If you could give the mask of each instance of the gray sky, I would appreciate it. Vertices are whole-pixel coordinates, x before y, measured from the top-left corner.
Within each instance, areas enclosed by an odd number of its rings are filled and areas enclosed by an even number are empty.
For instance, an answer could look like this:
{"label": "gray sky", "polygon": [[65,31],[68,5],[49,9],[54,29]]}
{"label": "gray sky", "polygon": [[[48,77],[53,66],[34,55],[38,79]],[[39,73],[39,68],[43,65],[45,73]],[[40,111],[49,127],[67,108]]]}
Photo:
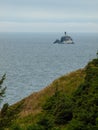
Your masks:
{"label": "gray sky", "polygon": [[63,31],[78,32],[98,32],[98,0],[0,0],[0,32],[59,32]]}

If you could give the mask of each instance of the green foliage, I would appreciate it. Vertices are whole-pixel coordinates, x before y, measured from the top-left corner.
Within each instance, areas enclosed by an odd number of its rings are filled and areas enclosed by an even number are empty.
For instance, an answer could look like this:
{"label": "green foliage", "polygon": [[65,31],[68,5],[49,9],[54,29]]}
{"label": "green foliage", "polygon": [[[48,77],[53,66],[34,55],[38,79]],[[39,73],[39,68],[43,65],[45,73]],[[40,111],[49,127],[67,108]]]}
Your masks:
{"label": "green foliage", "polygon": [[44,130],[51,130],[53,126],[53,122],[52,118],[50,114],[47,115],[46,113],[42,113],[42,114],[39,118],[38,123],[37,121],[37,125],[43,129]]}
{"label": "green foliage", "polygon": [[45,103],[42,108],[43,108],[42,114],[37,123],[37,126],[41,127],[44,130],[46,130],[61,129],[57,126],[62,126],[62,125],[66,126],[67,124],[67,130],[97,130],[98,128],[98,59],[94,59],[92,62],[88,63],[88,64],[85,71],[86,73],[86,75],[84,83],[81,84],[73,94],[69,97],[65,92],[58,90],[59,87],[57,83],[57,85],[56,90],[54,95],[47,99]]}
{"label": "green foliage", "polygon": [[0,128],[3,128],[11,126],[13,124],[13,120],[17,119],[19,111],[20,111],[21,107],[22,104],[15,105],[14,108],[12,105],[10,108],[7,102],[5,105],[4,103],[2,110],[1,108],[0,117]]}
{"label": "green foliage", "polygon": [[97,122],[98,114],[98,59],[95,59],[91,62],[90,62],[86,68],[86,76],[84,84],[83,84],[80,86],[79,87],[73,95],[74,95],[73,100],[75,106],[73,112],[73,118],[71,122],[69,124],[68,130],[97,130],[98,128]]}
{"label": "green foliage", "polygon": [[96,54],[97,58],[98,60],[98,49]]}
{"label": "green foliage", "polygon": [[87,130],[85,125],[82,123],[84,122],[74,119],[70,122],[70,125],[68,126],[68,130]]}
{"label": "green foliage", "polygon": [[51,97],[47,100],[43,107],[45,115],[45,117],[48,117],[48,122],[52,122],[51,123],[53,126],[58,125],[63,125],[67,123],[71,120],[73,116],[72,113],[73,106],[70,98],[65,95],[66,94],[59,91],[55,91],[57,92]]}
{"label": "green foliage", "polygon": [[32,124],[34,125],[29,125],[27,128],[27,130],[46,130],[40,125],[34,124],[36,125]]}
{"label": "green foliage", "polygon": [[[7,125],[11,130],[23,130],[21,129],[28,130],[98,130],[98,59],[94,59],[93,61],[89,62],[85,69],[86,74],[85,79],[85,81],[80,85],[78,87],[76,91],[74,89],[74,92],[69,96],[62,90],[57,88],[60,88],[60,81],[59,84],[55,84],[55,87],[56,89],[54,94],[46,100],[42,107],[42,111],[39,115],[35,117],[35,123],[34,121],[34,117],[31,116],[31,117],[24,118],[24,124],[16,124],[15,121],[21,108],[21,102],[20,105],[16,105],[11,107],[8,106],[8,104],[5,104],[2,109],[1,112],[0,124],[3,124],[3,126]],[[61,79],[64,80],[64,79],[65,78]],[[14,118],[14,122],[13,120]],[[9,126],[10,123],[10,127]]]}
{"label": "green foliage", "polygon": [[6,116],[9,105],[7,102],[6,104],[4,104],[1,110],[0,115],[2,118]]}
{"label": "green foliage", "polygon": [[73,108],[72,103],[69,97],[68,97],[63,94],[60,95],[58,95],[58,97],[56,101],[56,105],[55,106],[53,116],[54,114],[54,120],[55,124],[63,125],[64,124],[69,123],[67,122],[71,120],[73,116],[72,111],[72,106]]}
{"label": "green foliage", "polygon": [[57,125],[63,125],[68,124],[68,130],[97,130],[98,126],[98,59],[95,59],[91,62],[90,62],[86,68],[86,75],[84,83],[80,85],[77,89],[72,95],[71,97],[66,96],[64,92],[56,91],[56,93],[51,97],[47,100],[43,107],[43,108],[45,115],[46,116],[51,118],[49,120],[53,119],[52,122],[54,124],[53,127],[54,127]]}
{"label": "green foliage", "polygon": [[6,88],[7,87],[3,87],[2,85],[6,77],[6,74],[4,74],[1,79],[0,82],[0,103],[2,99],[5,95],[4,96]]}
{"label": "green foliage", "polygon": [[10,130],[22,130],[20,126],[18,124],[14,123],[10,128]]}

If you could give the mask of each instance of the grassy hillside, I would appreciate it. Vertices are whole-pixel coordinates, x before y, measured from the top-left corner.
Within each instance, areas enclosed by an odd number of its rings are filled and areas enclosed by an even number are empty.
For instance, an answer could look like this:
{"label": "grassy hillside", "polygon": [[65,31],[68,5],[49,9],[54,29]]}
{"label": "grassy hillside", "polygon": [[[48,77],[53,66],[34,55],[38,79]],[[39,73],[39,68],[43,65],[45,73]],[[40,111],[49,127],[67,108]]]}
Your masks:
{"label": "grassy hillside", "polygon": [[20,113],[21,117],[22,115],[23,117],[28,115],[32,113],[32,114],[36,115],[34,114],[40,113],[42,108],[42,104],[46,101],[46,99],[53,95],[55,93],[56,89],[60,90],[64,92],[68,95],[71,95],[77,88],[80,84],[84,82],[85,74],[85,73],[84,69],[79,69],[81,70],[78,70],[69,74],[62,76],[59,78],[53,81],[51,84],[40,91],[38,92],[36,92],[32,94],[26,98],[22,100],[23,107]]}
{"label": "grassy hillside", "polygon": [[18,130],[97,130],[98,128],[98,59],[94,59],[93,61],[89,62],[85,69],[81,69],[66,75],[62,76],[54,81],[48,86],[46,87],[42,90],[34,93],[17,103],[9,107],[6,104],[1,113],[0,119],[1,123],[1,128],[3,129],[13,130],[17,129]]}

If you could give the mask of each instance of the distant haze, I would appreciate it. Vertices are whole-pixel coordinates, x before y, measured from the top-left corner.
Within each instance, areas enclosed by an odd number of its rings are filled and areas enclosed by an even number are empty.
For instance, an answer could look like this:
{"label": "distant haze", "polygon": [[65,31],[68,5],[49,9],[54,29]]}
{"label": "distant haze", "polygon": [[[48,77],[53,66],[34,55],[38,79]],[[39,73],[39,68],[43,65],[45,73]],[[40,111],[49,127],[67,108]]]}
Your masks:
{"label": "distant haze", "polygon": [[98,32],[98,0],[0,0],[0,32],[59,32],[63,31],[78,32]]}

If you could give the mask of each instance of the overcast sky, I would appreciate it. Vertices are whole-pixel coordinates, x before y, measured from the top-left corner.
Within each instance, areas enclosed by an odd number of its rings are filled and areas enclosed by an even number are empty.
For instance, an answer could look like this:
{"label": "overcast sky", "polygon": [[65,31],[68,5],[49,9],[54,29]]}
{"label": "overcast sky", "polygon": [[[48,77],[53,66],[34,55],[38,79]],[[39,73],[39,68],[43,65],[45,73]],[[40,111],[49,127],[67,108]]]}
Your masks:
{"label": "overcast sky", "polygon": [[0,0],[0,32],[59,32],[64,31],[77,32],[75,31],[82,32],[98,32],[98,0]]}

